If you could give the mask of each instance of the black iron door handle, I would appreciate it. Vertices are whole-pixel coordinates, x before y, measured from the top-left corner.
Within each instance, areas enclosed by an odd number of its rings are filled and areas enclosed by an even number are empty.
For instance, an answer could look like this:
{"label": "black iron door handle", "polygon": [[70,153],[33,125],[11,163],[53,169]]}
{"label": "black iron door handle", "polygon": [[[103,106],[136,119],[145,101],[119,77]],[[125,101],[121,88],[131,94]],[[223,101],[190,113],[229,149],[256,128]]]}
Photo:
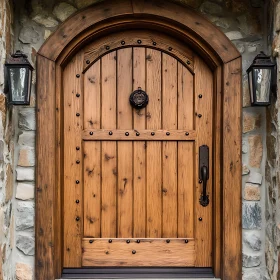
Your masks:
{"label": "black iron door handle", "polygon": [[206,207],[209,203],[209,196],[207,194],[207,188],[208,172],[208,168],[206,166],[202,166],[200,171],[201,173],[201,177],[203,185],[203,191],[200,198],[200,204],[204,207]]}

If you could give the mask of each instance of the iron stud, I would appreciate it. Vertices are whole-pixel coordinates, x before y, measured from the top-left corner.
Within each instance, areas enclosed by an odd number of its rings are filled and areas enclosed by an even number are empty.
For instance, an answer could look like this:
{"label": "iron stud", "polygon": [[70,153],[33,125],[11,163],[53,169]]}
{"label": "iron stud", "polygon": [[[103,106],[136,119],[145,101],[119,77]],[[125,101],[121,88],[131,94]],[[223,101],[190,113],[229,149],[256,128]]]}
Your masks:
{"label": "iron stud", "polygon": [[136,254],[136,251],[134,250],[133,249],[132,254]]}
{"label": "iron stud", "polygon": [[170,132],[166,132],[166,135],[169,136],[170,136]]}
{"label": "iron stud", "polygon": [[76,113],[76,116],[79,117],[80,115],[80,113]]}
{"label": "iron stud", "polygon": [[140,243],[140,240],[137,240],[137,243]]}
{"label": "iron stud", "polygon": [[187,136],[189,136],[189,133],[187,132],[184,134]]}
{"label": "iron stud", "polygon": [[198,94],[200,95],[197,97],[202,98],[202,94]]}
{"label": "iron stud", "polygon": [[166,243],[170,243],[170,242],[169,238],[167,241],[166,239]]}
{"label": "iron stud", "polygon": [[80,147],[78,146],[77,145],[76,150],[80,150]]}
{"label": "iron stud", "polygon": [[137,131],[136,136],[140,136],[140,133],[138,132]]}
{"label": "iron stud", "polygon": [[110,46],[106,46],[106,50],[109,50],[110,48]]}
{"label": "iron stud", "polygon": [[107,242],[112,243],[112,239],[111,239]]}
{"label": "iron stud", "polygon": [[79,99],[80,95],[79,92],[78,94],[77,92],[76,97],[78,97]]}
{"label": "iron stud", "polygon": [[191,62],[188,60],[187,61],[187,65],[190,65]]}
{"label": "iron stud", "polygon": [[121,41],[121,45],[125,45],[125,41]]}
{"label": "iron stud", "polygon": [[151,132],[151,135],[154,136],[155,134],[155,132]]}
{"label": "iron stud", "polygon": [[80,78],[80,74],[76,74],[76,77],[79,78]]}
{"label": "iron stud", "polygon": [[153,45],[156,46],[158,44],[155,42],[153,42]]}
{"label": "iron stud", "polygon": [[173,50],[172,47],[169,47],[168,50],[171,51]]}
{"label": "iron stud", "polygon": [[141,40],[137,40],[137,43],[140,44],[143,42]]}
{"label": "iron stud", "polygon": [[79,184],[81,182],[78,180],[76,180],[76,184]]}
{"label": "iron stud", "polygon": [[199,217],[199,221],[202,221],[202,217]]}
{"label": "iron stud", "polygon": [[198,117],[201,118],[202,116],[202,114],[198,114]]}
{"label": "iron stud", "polygon": [[91,243],[95,242],[93,240],[89,240],[89,243],[93,244]]}
{"label": "iron stud", "polygon": [[190,242],[186,239],[185,242],[186,243]]}
{"label": "iron stud", "polygon": [[91,130],[90,135],[93,135],[93,132]]}
{"label": "iron stud", "polygon": [[130,242],[130,240],[126,240],[126,243],[129,244]]}
{"label": "iron stud", "polygon": [[128,136],[129,136],[129,132],[126,132],[125,135]]}
{"label": "iron stud", "polygon": [[202,180],[199,180],[199,184],[202,184]]}
{"label": "iron stud", "polygon": [[80,201],[78,200],[76,200],[76,204],[79,204]]}
{"label": "iron stud", "polygon": [[113,135],[113,132],[111,131],[110,130],[109,135]]}
{"label": "iron stud", "polygon": [[76,221],[79,221],[81,219],[78,217],[76,217]]}
{"label": "iron stud", "polygon": [[89,64],[90,64],[90,60],[87,60],[86,63]]}
{"label": "iron stud", "polygon": [[78,160],[75,162],[78,164],[80,164],[80,161]]}

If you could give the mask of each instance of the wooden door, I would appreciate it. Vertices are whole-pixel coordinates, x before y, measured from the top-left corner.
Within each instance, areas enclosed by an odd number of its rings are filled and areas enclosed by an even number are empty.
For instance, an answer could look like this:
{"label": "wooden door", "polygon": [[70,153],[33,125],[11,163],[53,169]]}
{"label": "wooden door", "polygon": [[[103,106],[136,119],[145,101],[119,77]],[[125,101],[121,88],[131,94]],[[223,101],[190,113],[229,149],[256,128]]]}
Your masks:
{"label": "wooden door", "polygon": [[[134,30],[115,34],[100,39],[87,46],[72,58],[63,71],[64,133],[64,156],[63,168],[64,176],[63,251],[64,257],[63,268],[94,267],[212,267],[213,220],[212,192],[213,168],[212,164],[213,98],[213,74],[204,61],[190,48],[167,36],[155,32]],[[210,202],[205,208],[200,202],[202,191],[199,170],[199,148],[203,145],[209,146],[209,179],[207,183],[207,192]],[[140,88],[148,94],[149,102],[145,108],[137,109],[132,107],[129,100],[131,93]]]}

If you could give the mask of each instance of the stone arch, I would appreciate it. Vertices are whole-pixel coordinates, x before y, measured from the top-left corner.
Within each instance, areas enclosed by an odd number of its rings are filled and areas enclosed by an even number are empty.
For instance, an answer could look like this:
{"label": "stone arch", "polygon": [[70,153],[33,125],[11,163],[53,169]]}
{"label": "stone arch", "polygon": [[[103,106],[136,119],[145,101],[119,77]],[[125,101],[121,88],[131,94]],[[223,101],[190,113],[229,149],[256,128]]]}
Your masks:
{"label": "stone arch", "polygon": [[222,148],[217,150],[214,156],[214,161],[223,162],[216,172],[215,183],[217,187],[215,194],[216,205],[223,205],[215,213],[215,227],[216,245],[214,269],[216,277],[230,280],[241,279],[241,151],[241,57],[236,48],[222,32],[205,18],[194,11],[166,1],[130,0],[113,1],[109,0],[87,8],[75,14],[62,23],[58,28],[39,50],[37,60],[37,162],[36,179],[37,183],[36,194],[36,279],[55,279],[61,277],[61,262],[62,258],[61,241],[62,237],[61,222],[61,203],[60,199],[61,183],[61,161],[60,156],[61,150],[61,105],[60,101],[61,89],[61,77],[62,69],[68,59],[87,43],[99,37],[127,27],[140,28],[144,24],[178,38],[190,45],[205,59],[215,74],[215,97],[216,109],[215,124],[219,132],[215,137],[215,145]]}

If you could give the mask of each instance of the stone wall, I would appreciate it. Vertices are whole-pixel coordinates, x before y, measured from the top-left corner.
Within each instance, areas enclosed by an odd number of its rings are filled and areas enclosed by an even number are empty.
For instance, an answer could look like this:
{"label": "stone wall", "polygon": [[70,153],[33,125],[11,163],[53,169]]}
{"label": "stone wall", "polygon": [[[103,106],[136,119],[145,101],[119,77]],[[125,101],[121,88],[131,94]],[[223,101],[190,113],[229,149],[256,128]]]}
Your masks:
{"label": "stone wall", "polygon": [[11,53],[13,42],[13,8],[12,1],[6,0],[0,0],[0,57],[1,61],[0,66],[0,280],[5,279],[12,279],[13,275],[13,268],[12,255],[14,244],[14,210],[12,201],[13,197],[13,191],[14,187],[13,178],[14,170],[13,165],[14,143],[13,144],[14,136],[14,131],[12,123],[12,110],[7,108],[5,95],[6,87],[4,73],[4,65],[6,57]]}
{"label": "stone wall", "polygon": [[[263,0],[172,0],[183,5],[187,5],[195,9],[207,17],[223,31],[237,47],[243,57],[244,94],[243,103],[244,107],[243,116],[243,199],[243,280],[271,279],[266,275],[266,264],[264,256],[265,204],[265,182],[264,178],[266,157],[265,109],[250,108],[246,74],[246,70],[256,55],[261,50],[266,50],[265,36],[263,30],[265,26]],[[34,88],[37,79],[33,78],[32,106],[23,107],[14,110],[17,116],[15,137],[16,143],[15,153],[16,173],[16,191],[14,195],[15,223],[15,238],[16,248],[14,252],[14,268],[16,272],[16,280],[33,280],[34,256],[34,169],[35,164],[34,149],[35,123],[35,110],[36,96]],[[68,0],[62,1],[46,0],[18,1],[16,3],[16,15],[15,32],[16,36],[15,47],[28,54],[30,61],[35,65],[36,53],[40,47],[61,22],[73,13],[99,0]]]}

